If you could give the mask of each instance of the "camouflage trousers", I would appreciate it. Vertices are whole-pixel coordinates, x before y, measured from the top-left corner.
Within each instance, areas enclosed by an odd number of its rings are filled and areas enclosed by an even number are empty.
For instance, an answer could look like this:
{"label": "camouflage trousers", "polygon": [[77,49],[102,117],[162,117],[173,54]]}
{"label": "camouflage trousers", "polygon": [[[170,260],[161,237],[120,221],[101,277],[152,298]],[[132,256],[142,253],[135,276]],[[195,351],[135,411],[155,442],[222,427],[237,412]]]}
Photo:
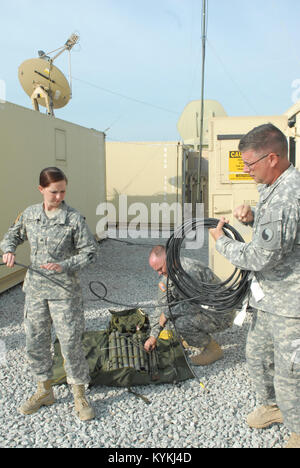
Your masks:
{"label": "camouflage trousers", "polygon": [[82,337],[85,327],[84,313],[81,298],[75,297],[70,299],[56,300],[49,300],[32,297],[27,295],[25,301],[24,322],[26,338],[26,348],[28,361],[35,378],[39,382],[43,382],[52,378],[51,328],[53,323],[55,329],[56,335],[60,343],[62,354],[64,358],[64,365],[67,377],[68,384],[85,384],[89,382],[89,368],[83,351],[82,342]]}
{"label": "camouflage trousers", "polygon": [[283,414],[284,424],[293,432],[300,434],[300,318],[287,318],[258,310],[254,313],[247,340],[246,353],[250,374],[259,397],[263,405],[277,404]]}
{"label": "camouflage trousers", "polygon": [[187,306],[178,308],[175,306],[172,310],[172,315],[175,322],[176,330],[185,341],[191,346],[198,347],[198,348],[205,347],[211,342],[211,334],[220,332],[232,326],[233,318],[233,313],[223,314],[207,314],[197,311],[192,310]]}

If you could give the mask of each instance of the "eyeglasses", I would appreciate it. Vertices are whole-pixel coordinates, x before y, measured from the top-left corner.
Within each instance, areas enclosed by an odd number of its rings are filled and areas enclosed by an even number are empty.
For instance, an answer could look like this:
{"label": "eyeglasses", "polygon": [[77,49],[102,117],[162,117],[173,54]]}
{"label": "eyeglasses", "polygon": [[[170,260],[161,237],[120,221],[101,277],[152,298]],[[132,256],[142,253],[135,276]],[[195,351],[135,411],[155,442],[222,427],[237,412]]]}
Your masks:
{"label": "eyeglasses", "polygon": [[255,161],[251,163],[243,162],[244,164],[244,166],[248,167],[248,168],[260,161],[268,156],[270,156],[268,155],[272,153],[268,153],[268,154],[262,156],[258,159]]}

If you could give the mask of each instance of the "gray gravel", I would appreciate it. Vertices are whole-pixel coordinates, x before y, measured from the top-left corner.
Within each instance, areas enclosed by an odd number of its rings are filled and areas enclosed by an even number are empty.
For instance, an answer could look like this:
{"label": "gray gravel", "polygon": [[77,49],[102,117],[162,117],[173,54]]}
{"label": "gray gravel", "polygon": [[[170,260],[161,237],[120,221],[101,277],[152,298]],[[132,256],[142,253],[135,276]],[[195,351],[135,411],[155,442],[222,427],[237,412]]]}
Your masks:
{"label": "gray gravel", "polygon": [[[57,403],[30,416],[21,416],[16,408],[33,393],[34,385],[25,356],[25,340],[22,321],[23,315],[24,295],[19,285],[0,295],[0,447],[14,448],[31,447],[43,447],[80,448],[84,447],[129,448],[234,448],[249,447],[258,448],[283,447],[290,434],[285,427],[276,424],[265,430],[251,430],[245,422],[246,415],[258,405],[248,374],[245,359],[245,343],[250,317],[246,319],[242,327],[233,326],[230,330],[214,336],[224,349],[224,359],[204,368],[194,367],[195,371],[210,393],[203,390],[196,379],[186,381],[178,385],[151,385],[134,388],[152,401],[150,405],[128,393],[127,389],[100,386],[91,389],[87,394],[96,411],[96,419],[86,423],[79,421],[73,412],[73,398],[68,387],[64,385],[55,388]],[[157,276],[148,266],[149,248],[142,245],[133,246],[111,240],[101,242],[99,262],[82,274],[87,329],[104,329],[109,318],[108,304],[95,300],[88,288],[89,281],[103,280],[108,288],[108,298],[127,303],[143,302],[149,304],[157,297]],[[136,244],[152,241],[137,239]],[[5,345],[6,353],[1,352]]]}

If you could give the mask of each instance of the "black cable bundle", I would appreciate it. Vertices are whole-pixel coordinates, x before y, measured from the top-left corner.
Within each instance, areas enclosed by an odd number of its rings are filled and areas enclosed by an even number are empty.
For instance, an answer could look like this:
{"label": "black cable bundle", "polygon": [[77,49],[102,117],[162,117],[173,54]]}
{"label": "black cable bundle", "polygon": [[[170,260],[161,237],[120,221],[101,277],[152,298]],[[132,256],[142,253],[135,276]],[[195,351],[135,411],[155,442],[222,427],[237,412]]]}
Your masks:
{"label": "black cable bundle", "polygon": [[[249,271],[236,268],[226,281],[215,283],[206,283],[198,281],[187,273],[182,267],[180,259],[180,249],[185,238],[189,232],[205,228],[216,228],[219,220],[213,218],[199,219],[193,219],[189,220],[176,230],[166,243],[168,280],[171,280],[180,297],[184,299],[189,299],[191,303],[197,305],[205,314],[212,313],[223,313],[237,308],[240,306],[249,290]],[[225,224],[223,230],[226,236],[241,242],[245,242],[240,234],[229,224]]]}

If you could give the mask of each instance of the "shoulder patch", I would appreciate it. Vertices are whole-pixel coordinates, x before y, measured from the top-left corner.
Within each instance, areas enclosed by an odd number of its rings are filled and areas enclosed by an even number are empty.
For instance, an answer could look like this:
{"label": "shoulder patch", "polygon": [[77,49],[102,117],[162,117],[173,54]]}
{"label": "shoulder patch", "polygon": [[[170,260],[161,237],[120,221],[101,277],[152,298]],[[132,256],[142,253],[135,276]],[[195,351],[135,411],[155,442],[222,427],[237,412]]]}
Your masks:
{"label": "shoulder patch", "polygon": [[165,283],[162,281],[160,281],[159,284],[159,288],[162,292],[166,292],[167,290]]}
{"label": "shoulder patch", "polygon": [[265,228],[262,232],[262,237],[264,241],[269,242],[273,239],[274,235],[274,231],[270,228],[269,227]]}

